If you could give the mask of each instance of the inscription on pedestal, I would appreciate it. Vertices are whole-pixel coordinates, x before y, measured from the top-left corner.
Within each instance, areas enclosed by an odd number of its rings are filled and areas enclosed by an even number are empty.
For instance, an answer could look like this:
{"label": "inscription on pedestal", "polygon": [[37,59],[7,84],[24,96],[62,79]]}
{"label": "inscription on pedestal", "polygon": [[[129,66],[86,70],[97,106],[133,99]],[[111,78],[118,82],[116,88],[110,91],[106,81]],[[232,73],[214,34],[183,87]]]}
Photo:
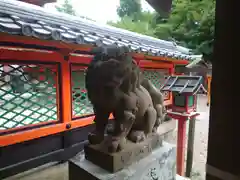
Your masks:
{"label": "inscription on pedestal", "polygon": [[123,168],[132,163],[145,157],[151,153],[153,149],[162,145],[162,139],[160,135],[158,134],[154,134],[148,138],[144,141],[140,143],[133,143],[129,141],[127,143],[126,148],[122,151],[115,153],[109,153],[100,145],[87,145],[84,150],[86,159],[90,161],[104,169],[111,172],[115,172]]}
{"label": "inscription on pedestal", "polygon": [[142,173],[138,172],[142,175],[139,178],[139,180],[172,180],[175,178],[176,172],[176,162],[175,153],[176,155],[175,149],[171,149],[168,151],[163,153],[161,157],[156,161],[155,161],[148,167],[146,167],[146,170]]}
{"label": "inscription on pedestal", "polygon": [[[105,170],[85,159],[84,160],[84,155],[80,156],[83,158],[76,158],[70,161],[69,172],[69,180],[76,180],[80,179],[89,180],[176,180],[176,147],[167,143],[163,143],[161,147],[155,149],[146,157],[140,160],[135,162],[121,170],[115,173],[111,173]],[[124,159],[133,155],[127,153],[123,156],[120,157]]]}

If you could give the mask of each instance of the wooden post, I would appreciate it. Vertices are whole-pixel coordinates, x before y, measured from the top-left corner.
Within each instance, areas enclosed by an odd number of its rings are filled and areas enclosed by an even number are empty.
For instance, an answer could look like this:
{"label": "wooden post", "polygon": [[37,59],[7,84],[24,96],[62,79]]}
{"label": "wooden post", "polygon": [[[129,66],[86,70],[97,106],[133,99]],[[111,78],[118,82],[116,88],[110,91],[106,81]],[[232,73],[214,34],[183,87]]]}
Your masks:
{"label": "wooden post", "polygon": [[186,126],[187,118],[185,117],[180,117],[182,118],[178,119],[178,128],[177,145],[177,174],[180,174],[178,175],[183,176],[184,174],[184,170],[185,154],[186,137]]}
{"label": "wooden post", "polygon": [[239,47],[235,44],[240,42],[237,37],[239,36],[239,24],[233,20],[237,16],[235,15],[239,10],[238,1],[220,0],[216,0],[216,23],[214,42],[214,52],[212,64],[212,73],[211,96],[209,128],[207,163],[206,166],[206,180],[223,180],[240,179],[240,140],[239,142],[240,133],[239,126],[240,128],[239,113],[239,89],[236,84],[237,80],[232,80],[238,78],[239,66],[236,65],[239,60]]}
{"label": "wooden post", "polygon": [[196,118],[194,117],[190,120],[189,124],[188,141],[187,154],[186,171],[186,177],[190,177],[191,176],[192,168],[193,160],[194,146],[194,142],[195,128]]}
{"label": "wooden post", "polygon": [[207,83],[208,87],[207,98],[208,98],[207,102],[207,106],[211,105],[210,104],[211,96],[211,76],[207,76]]}

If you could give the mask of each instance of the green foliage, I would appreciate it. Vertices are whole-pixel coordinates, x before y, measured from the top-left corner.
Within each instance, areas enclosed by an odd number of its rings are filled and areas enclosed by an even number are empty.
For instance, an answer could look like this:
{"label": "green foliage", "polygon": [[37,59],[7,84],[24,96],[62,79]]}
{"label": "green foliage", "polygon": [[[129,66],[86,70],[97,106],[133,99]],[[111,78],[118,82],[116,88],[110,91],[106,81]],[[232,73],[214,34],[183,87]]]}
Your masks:
{"label": "green foliage", "polygon": [[92,21],[96,21],[86,16],[82,16],[77,14],[75,11],[71,2],[71,0],[65,0],[63,4],[60,6],[55,6],[56,9],[60,12],[68,14],[79,17],[83,19],[89,20]]}
{"label": "green foliage", "polygon": [[130,31],[135,32],[146,35],[155,37],[155,30],[153,27],[153,26],[155,23],[153,18],[155,17],[150,13],[148,12],[144,12],[146,13],[142,13],[140,17],[139,15],[139,19],[142,19],[135,22],[133,17],[125,16],[121,18],[121,21],[114,23],[116,22],[109,21],[108,24],[113,26],[119,28],[125,29]]}
{"label": "green foliage", "polygon": [[[185,44],[189,48],[193,49],[197,53],[203,53],[206,60],[210,60],[211,58],[213,47],[214,32],[215,18],[215,1],[211,0],[174,0],[174,8],[172,13],[167,22],[167,24],[171,24],[171,29],[168,29],[168,32],[171,31],[171,36],[178,41]],[[161,24],[160,27],[161,29]]]}
{"label": "green foliage", "polygon": [[71,3],[71,0],[64,0],[64,3],[60,6],[56,6],[56,9],[60,12],[66,13],[72,15],[76,15],[75,11]]}
{"label": "green foliage", "polygon": [[159,38],[160,39],[167,39],[165,40],[173,39],[179,44],[187,47],[194,50],[192,52],[203,54],[206,60],[211,60],[212,53],[213,47],[214,31],[215,19],[215,0],[173,0],[172,12],[168,19],[164,19],[159,15],[155,12],[154,13],[146,12],[141,9],[141,4],[134,8],[134,4],[132,0],[121,0],[119,9],[125,9],[124,13],[120,14],[118,11],[118,13],[121,18],[121,20],[115,23],[109,22],[110,25],[117,27],[144,34]]}
{"label": "green foliage", "polygon": [[141,14],[141,5],[140,0],[120,0],[120,5],[117,9],[118,16],[122,18],[126,16],[131,17],[135,19],[136,19],[139,17],[137,16]]}

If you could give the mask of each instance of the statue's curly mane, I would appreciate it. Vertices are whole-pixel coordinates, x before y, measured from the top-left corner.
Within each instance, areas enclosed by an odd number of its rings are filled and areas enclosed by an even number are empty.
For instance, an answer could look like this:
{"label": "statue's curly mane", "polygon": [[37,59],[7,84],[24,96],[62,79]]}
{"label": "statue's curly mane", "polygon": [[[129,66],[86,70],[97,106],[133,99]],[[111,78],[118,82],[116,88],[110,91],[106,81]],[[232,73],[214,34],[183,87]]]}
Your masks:
{"label": "statue's curly mane", "polygon": [[120,88],[127,91],[132,87],[128,87],[128,81],[131,81],[132,79],[131,75],[133,70],[134,62],[130,55],[126,51],[125,47],[120,48],[112,47],[107,47],[105,48],[98,48],[94,49],[95,55],[86,72],[86,77],[85,81],[86,83],[86,87],[90,101],[94,101],[92,97],[96,95],[96,88],[98,93],[105,91],[105,95],[110,91],[114,91]]}

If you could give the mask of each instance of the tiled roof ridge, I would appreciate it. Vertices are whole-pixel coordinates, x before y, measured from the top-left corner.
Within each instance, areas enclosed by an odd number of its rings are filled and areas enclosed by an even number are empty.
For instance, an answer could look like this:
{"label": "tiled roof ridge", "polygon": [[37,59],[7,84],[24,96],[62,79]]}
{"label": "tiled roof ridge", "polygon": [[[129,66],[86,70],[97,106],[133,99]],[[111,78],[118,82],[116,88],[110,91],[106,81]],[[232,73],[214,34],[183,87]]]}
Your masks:
{"label": "tiled roof ridge", "polygon": [[114,39],[121,39],[122,42],[126,41],[131,42],[132,46],[137,46],[140,44],[143,48],[155,50],[157,52],[161,51],[171,55],[169,56],[177,57],[182,56],[179,58],[187,59],[191,59],[191,57],[181,50],[180,46],[176,46],[173,42],[161,40],[155,38],[121,29],[98,23],[94,22],[84,19],[66,14],[58,12],[50,12],[49,10],[30,4],[14,0],[0,0],[0,13],[10,15],[10,17],[14,17],[19,18],[35,20],[44,24],[48,23],[50,24],[62,26],[67,28],[80,30],[85,31],[88,33],[95,33],[106,36],[110,36]]}
{"label": "tiled roof ridge", "polygon": [[[107,28],[109,29],[104,29],[104,32],[109,32],[107,31],[112,30],[119,31],[116,33],[125,33],[127,37],[129,35],[136,35],[142,38],[147,38],[152,41],[151,42],[157,41],[159,41],[155,43],[167,43],[163,45],[175,47],[174,43],[169,41],[166,41],[155,38],[148,36],[129,31],[103,24],[90,21],[82,18],[74,16],[59,12],[51,12],[47,9],[34,5],[14,0],[0,0],[0,12],[7,13],[13,15],[25,17],[31,15],[32,17],[30,18],[34,19],[35,18],[39,20],[39,15],[41,19],[42,18],[47,21],[49,18],[50,22],[55,21],[67,20],[67,22],[71,23],[76,22],[80,24],[75,24],[73,25],[85,26],[82,28],[86,28],[87,26],[91,26],[88,28],[92,28],[91,24],[92,25],[99,26],[99,30],[102,30],[102,28]],[[25,10],[24,13],[20,11]],[[33,11],[34,9],[34,13],[33,15]],[[44,17],[42,16],[44,13]]]}

